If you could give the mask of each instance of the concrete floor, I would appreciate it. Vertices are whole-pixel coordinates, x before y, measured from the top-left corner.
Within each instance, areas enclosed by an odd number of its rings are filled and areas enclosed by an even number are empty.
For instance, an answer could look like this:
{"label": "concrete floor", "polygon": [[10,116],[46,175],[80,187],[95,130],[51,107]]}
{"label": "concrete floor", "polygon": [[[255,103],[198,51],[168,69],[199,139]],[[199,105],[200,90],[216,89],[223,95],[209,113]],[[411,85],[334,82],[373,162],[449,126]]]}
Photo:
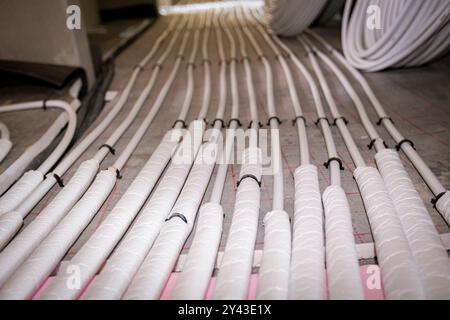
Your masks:
{"label": "concrete floor", "polygon": [[[450,155],[449,151],[450,137],[450,56],[424,67],[405,70],[396,70],[365,75],[368,81],[401,132],[415,143],[418,152],[445,186],[450,188]],[[87,239],[107,215],[130,184],[177,116],[184,97],[186,86],[186,68],[182,67],[160,112],[122,171],[123,178],[119,180],[112,193],[96,216],[67,254],[66,259],[70,258]],[[287,88],[281,68],[262,39],[257,36],[273,67],[277,111],[281,119],[285,120],[281,126],[281,136],[285,183],[285,209],[291,216],[293,212],[293,173],[299,162],[298,140],[296,131],[291,122],[293,114]],[[337,129],[332,128],[339,156],[344,160],[345,169],[342,173],[342,182],[351,206],[354,234],[357,243],[371,242],[372,238],[364,208],[356,185],[352,177],[354,166]],[[318,166],[321,191],[325,189],[329,182],[328,172],[322,165],[327,158],[324,141],[320,130],[314,124],[316,116],[309,88],[305,82],[291,65],[304,112],[308,123],[307,130],[312,162]],[[134,67],[150,48],[155,39],[167,26],[169,17],[162,17],[116,59],[116,73],[110,90],[122,91]],[[374,151],[367,150],[368,138],[350,100],[334,77],[324,68],[341,112],[350,121],[349,128],[367,163],[374,165]],[[33,133],[37,135],[50,123],[51,116],[42,117],[42,111],[35,111],[28,114],[1,115],[1,119],[9,125],[16,148],[12,155],[17,155],[31,141],[33,134],[23,129],[25,124],[33,126]],[[92,157],[96,151],[128,113],[150,76],[153,59],[141,74],[124,109],[109,127],[63,177],[67,182],[81,162]],[[116,146],[117,153],[123,149],[152,105],[175,60],[175,52],[165,63],[155,88],[135,121]],[[222,202],[226,214],[221,245],[223,251],[232,216],[239,165],[230,165]],[[439,233],[448,233],[450,228],[430,204],[432,194],[405,156],[401,154],[402,160],[428,208]],[[258,101],[261,122],[267,122],[265,94],[265,73],[253,50],[248,44]],[[214,119],[218,98],[218,60],[215,35],[211,32],[209,45],[212,64],[212,96],[208,119]],[[272,180],[269,175],[263,178],[261,210],[256,249],[261,249],[263,242],[262,217],[271,209]],[[238,74],[241,118],[246,126],[249,119],[248,102],[242,64],[238,64]],[[195,93],[189,120],[194,119],[200,108],[203,89],[203,70],[198,66],[195,70]],[[12,93],[8,90],[1,90],[2,102],[31,100],[37,98],[24,93]],[[25,224],[29,223],[55,195],[60,189],[56,185],[26,219]],[[323,28],[316,30],[339,48],[339,31],[335,28]],[[299,43],[294,40],[286,40],[287,44],[295,51],[303,62],[308,63]],[[395,145],[381,126],[378,130],[389,146]],[[113,163],[116,157],[109,155],[100,168],[106,168]],[[91,128],[112,108],[115,101],[106,104],[104,111]],[[374,123],[377,118],[367,102],[368,111]],[[204,199],[208,199],[212,186],[211,182]],[[192,235],[185,245],[184,252],[189,248]],[[356,89],[366,103],[361,89],[356,85]],[[4,170],[9,161],[0,166],[0,172]],[[231,110],[227,110],[227,121]],[[228,45],[224,36],[226,50]],[[201,59],[199,53],[197,63]]]}

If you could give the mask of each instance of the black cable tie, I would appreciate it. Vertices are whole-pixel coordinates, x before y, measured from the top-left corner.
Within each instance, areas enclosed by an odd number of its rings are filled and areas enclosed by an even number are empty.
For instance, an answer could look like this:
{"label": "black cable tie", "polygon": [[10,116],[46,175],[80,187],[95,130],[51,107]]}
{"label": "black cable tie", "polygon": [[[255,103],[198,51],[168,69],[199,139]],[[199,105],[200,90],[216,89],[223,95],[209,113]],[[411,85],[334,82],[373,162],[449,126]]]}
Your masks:
{"label": "black cable tie", "polygon": [[262,54],[261,54],[259,55],[258,56],[258,60],[261,60],[266,57]]}
{"label": "black cable tie", "polygon": [[440,198],[445,195],[446,191],[439,193],[435,198],[431,199],[431,203],[432,203],[434,208],[436,208],[436,205]]}
{"label": "black cable tie", "polygon": [[241,58],[241,62],[244,62],[245,60],[250,61],[250,58],[248,56],[244,56]]}
{"label": "black cable tie", "polygon": [[189,66],[192,66],[195,70],[196,66],[194,62],[188,62],[186,68],[189,68]]}
{"label": "black cable tie", "polygon": [[134,69],[138,69],[142,71],[143,70],[145,69],[142,65],[138,64],[136,65],[135,65]]}
{"label": "black cable tie", "polygon": [[[377,139],[382,139],[378,137],[379,138],[372,139],[368,145],[367,146],[370,151],[373,147]],[[384,140],[381,140],[381,141],[385,147],[386,148],[388,148],[388,146]]]}
{"label": "black cable tie", "polygon": [[276,119],[279,125],[283,122],[279,119],[279,117],[277,116],[273,116],[269,118],[267,124],[268,125],[270,125],[270,123],[272,119]]}
{"label": "black cable tie", "polygon": [[238,125],[238,127],[241,127],[242,125],[239,119],[235,118],[231,118],[233,119],[230,119],[228,123],[228,127],[230,127],[231,123],[234,121],[236,121]]}
{"label": "black cable tie", "polygon": [[398,151],[400,150],[403,143],[409,143],[414,150],[416,150],[414,144],[411,140],[407,139],[404,139],[399,142],[399,143],[395,145],[395,149]]}
{"label": "black cable tie", "polygon": [[182,54],[177,54],[176,58],[180,58],[182,60],[186,59],[185,58]]}
{"label": "black cable tie", "polygon": [[187,128],[187,126],[184,120],[180,119],[179,119],[175,120],[175,121],[172,126],[172,128],[176,128],[175,127],[177,123],[182,123],[182,128]]}
{"label": "black cable tie", "polygon": [[53,173],[53,176],[56,180],[58,184],[61,188],[65,186],[64,185],[63,181],[61,177],[55,173]]}
{"label": "black cable tie", "polygon": [[[253,121],[252,119],[249,123],[248,128],[250,129],[252,127]],[[258,124],[259,128],[263,127],[262,123],[258,121]]]}
{"label": "black cable tie", "polygon": [[307,122],[305,117],[301,115],[302,116],[297,116],[296,118],[292,120],[292,124],[295,125],[298,119],[302,119],[305,125],[306,126],[307,126]]}
{"label": "black cable tie", "polygon": [[179,218],[187,224],[188,223],[187,219],[183,214],[179,213],[173,213],[172,215],[165,219],[165,221],[168,221],[175,217],[178,217]]}
{"label": "black cable tie", "polygon": [[121,179],[122,177],[121,173],[120,175],[120,170],[116,168],[115,169],[117,179]]}
{"label": "black cable tie", "polygon": [[244,179],[249,178],[250,178],[257,182],[258,186],[261,187],[261,181],[259,181],[255,175],[251,174],[247,174],[243,175],[237,183],[237,187],[239,187],[239,186]]}
{"label": "black cable tie", "polygon": [[152,68],[153,71],[156,67],[160,67],[158,68],[162,69],[162,64],[158,62],[154,64]]}
{"label": "black cable tie", "polygon": [[336,126],[336,124],[337,120],[342,119],[346,125],[349,123],[347,119],[343,116],[342,116],[335,118],[333,122],[333,125]]}
{"label": "black cable tie", "polygon": [[326,120],[329,126],[330,124],[331,126],[329,119],[326,117],[320,117],[314,122],[316,126],[319,124],[322,119]]}
{"label": "black cable tie", "polygon": [[280,60],[280,59],[282,56],[283,55],[279,53],[275,55],[276,60]]}
{"label": "black cable tie", "polygon": [[386,116],[382,117],[380,117],[376,124],[378,126],[380,126],[381,125],[383,120],[387,119],[390,120],[394,125],[394,121],[390,118],[392,117]]}
{"label": "black cable tie", "polygon": [[343,164],[341,159],[336,157],[332,157],[328,159],[327,162],[324,163],[324,166],[328,169],[331,162],[333,161],[337,161],[339,164],[339,166],[340,170],[344,170]]}
{"label": "black cable tie", "polygon": [[49,99],[47,98],[43,100],[43,108],[46,112],[47,108],[47,103]]}
{"label": "black cable tie", "polygon": [[102,144],[99,148],[99,150],[104,147],[106,147],[112,155],[115,155],[115,150],[111,145],[107,144]]}
{"label": "black cable tie", "polygon": [[202,118],[203,121],[205,125],[208,125],[209,122],[208,121],[206,118]]}
{"label": "black cable tie", "polygon": [[217,119],[213,119],[215,120],[213,121],[211,126],[214,127],[215,127],[215,123],[218,121],[222,122],[221,123],[221,127],[224,128],[225,128],[225,124],[223,120],[218,118],[215,118]]}

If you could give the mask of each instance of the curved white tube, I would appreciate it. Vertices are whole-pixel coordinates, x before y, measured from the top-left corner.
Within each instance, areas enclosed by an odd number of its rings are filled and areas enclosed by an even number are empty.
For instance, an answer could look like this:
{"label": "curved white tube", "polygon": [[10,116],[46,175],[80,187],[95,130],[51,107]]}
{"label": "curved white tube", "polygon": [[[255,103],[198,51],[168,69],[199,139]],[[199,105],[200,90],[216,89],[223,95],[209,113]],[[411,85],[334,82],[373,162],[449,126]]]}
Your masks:
{"label": "curved white tube", "polygon": [[436,205],[436,207],[440,213],[441,213],[449,225],[450,223],[450,192],[448,191],[446,191],[437,202]]}
{"label": "curved white tube", "polygon": [[259,272],[258,285],[256,299],[261,300],[283,300],[288,298],[289,274],[289,269],[291,254],[291,241],[290,222],[288,214],[282,210],[274,210],[266,214],[264,218],[264,246],[261,266]]}
{"label": "curved white tube", "polygon": [[249,174],[254,176],[259,181],[261,181],[262,172],[261,161],[261,150],[255,147],[251,147],[244,151],[240,176],[241,182],[237,190],[232,221],[230,227],[225,249],[219,270],[214,291],[213,298],[222,300],[231,299],[246,299],[248,290],[249,280],[251,272],[258,221],[260,204],[260,188],[257,182],[251,178],[242,179],[242,177]]}
{"label": "curved white tube", "polygon": [[426,297],[420,281],[420,276],[414,260],[392,200],[379,173],[375,168],[369,167],[357,167],[354,172],[354,176],[360,190],[372,230],[379,265],[381,269],[381,276],[385,295],[387,299],[425,299]]}
{"label": "curved white tube", "polygon": [[[78,252],[71,259],[71,263],[64,269],[60,269],[57,276],[49,287],[40,299],[75,299],[84,288],[88,282],[106,259],[127,229],[152,190],[178,144],[182,133],[179,129],[171,129],[164,137],[160,144],[124,194],[117,203],[99,227]],[[74,265],[79,267],[80,273],[80,279],[78,279],[79,286],[69,288],[67,284],[71,277],[70,270]]]}
{"label": "curved white tube", "polygon": [[172,162],[166,172],[154,193],[129,231],[109,259],[90,289],[86,294],[85,299],[120,299],[127,288],[131,280],[150,250],[158,234],[165,219],[168,215],[177,198],[191,168],[193,160],[197,153],[201,143],[202,135],[204,128],[204,121],[192,121],[189,129],[192,140],[186,139],[182,141],[178,151],[183,154],[192,154],[192,162],[176,163]]}
{"label": "curved white tube", "polygon": [[375,157],[376,162],[390,195],[396,208],[411,249],[413,255],[418,266],[427,299],[450,299],[450,259],[439,237],[439,235],[420,197],[402,164],[397,152],[387,149],[377,153]]}
{"label": "curved white tube", "polygon": [[8,127],[2,122],[0,122],[0,130],[1,134],[0,143],[0,163],[2,162],[7,155],[11,149],[13,144],[12,143],[10,139],[10,136]]}
{"label": "curved white tube", "polygon": [[359,270],[359,266],[353,232],[350,209],[347,198],[343,189],[339,186],[335,185],[331,185],[325,189],[322,196],[326,222],[325,226],[326,242],[326,259],[329,300],[344,300],[342,299],[355,300],[364,299],[364,292]]}
{"label": "curved white tube", "polygon": [[323,216],[321,198],[317,172],[317,168],[313,165],[304,165],[297,168],[294,174],[295,194],[292,251],[289,286],[289,299],[312,299],[319,300],[324,298],[325,260],[323,226]]}
{"label": "curved white tube", "polygon": [[214,267],[216,259],[216,254],[220,243],[224,213],[222,206],[219,204],[210,202],[205,204],[200,208],[195,237],[190,247],[189,252],[184,265],[183,270],[177,280],[176,285],[171,294],[171,299],[179,300],[188,299],[198,300],[203,299],[211,278],[211,272]]}
{"label": "curved white tube", "polygon": [[45,279],[55,268],[69,248],[76,240],[106,199],[113,187],[117,178],[116,171],[113,167],[100,172],[94,182],[89,188],[83,197],[58,225],[34,251],[0,289],[0,299],[28,299],[39,287]]}

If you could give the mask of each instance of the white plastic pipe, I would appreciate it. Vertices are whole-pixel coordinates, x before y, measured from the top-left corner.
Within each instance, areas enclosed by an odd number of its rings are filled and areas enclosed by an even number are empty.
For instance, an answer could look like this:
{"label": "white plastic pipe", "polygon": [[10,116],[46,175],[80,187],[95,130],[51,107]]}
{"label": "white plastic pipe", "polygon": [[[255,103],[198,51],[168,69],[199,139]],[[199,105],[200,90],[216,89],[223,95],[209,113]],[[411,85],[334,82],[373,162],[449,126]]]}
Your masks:
{"label": "white plastic pipe", "polygon": [[8,127],[2,122],[0,122],[0,131],[1,135],[0,142],[0,163],[2,162],[7,155],[11,149],[13,144],[12,143],[10,139],[10,136]]}

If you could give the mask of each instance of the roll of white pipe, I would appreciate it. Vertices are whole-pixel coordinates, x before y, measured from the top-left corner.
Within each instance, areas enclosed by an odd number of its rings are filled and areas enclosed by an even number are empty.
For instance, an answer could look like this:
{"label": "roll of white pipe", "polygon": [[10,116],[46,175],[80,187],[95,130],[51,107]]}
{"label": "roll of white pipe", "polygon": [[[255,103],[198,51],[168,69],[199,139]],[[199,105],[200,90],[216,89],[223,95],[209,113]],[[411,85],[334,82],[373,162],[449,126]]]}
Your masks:
{"label": "roll of white pipe", "polygon": [[171,299],[180,300],[203,300],[211,278],[211,272],[215,265],[217,249],[220,243],[224,213],[222,206],[219,204],[210,202],[205,204],[200,208],[198,220],[194,239],[188,253],[181,273],[176,282],[175,288],[171,291]]}
{"label": "roll of white pipe", "polygon": [[437,202],[436,205],[437,210],[442,214],[444,218],[450,226],[450,192],[448,191],[446,191],[440,198]]}
{"label": "roll of white pipe", "polygon": [[[213,296],[214,299],[246,299],[248,293],[249,281],[252,269],[253,255],[258,225],[260,202],[260,187],[254,179],[248,178],[244,178],[241,182],[237,190],[232,222],[230,228],[225,249],[219,269]],[[240,175],[240,179],[245,175],[250,174],[260,181],[262,176],[261,157],[261,150],[255,147],[251,147],[244,151]]]}
{"label": "roll of white pipe", "polygon": [[283,210],[274,210],[265,214],[264,221],[264,247],[260,270],[259,269],[258,286],[256,296],[257,300],[284,300],[288,298],[289,274],[289,270],[291,254],[291,241],[290,222],[288,214]]}
{"label": "roll of white pipe", "polygon": [[359,270],[359,266],[353,232],[350,209],[345,192],[339,185],[331,185],[325,189],[322,196],[326,221],[325,227],[326,241],[326,265],[329,299],[334,300],[355,300],[364,299],[364,292]]}
{"label": "roll of white pipe", "polygon": [[[20,233],[8,244],[0,254],[0,288],[13,273],[41,242],[63,217],[65,213],[71,209],[79,198],[72,199],[72,193],[81,194],[85,192],[87,188],[85,181],[91,182],[94,178],[98,170],[99,165],[97,161],[92,159],[83,162],[68,184],[63,188],[49,205]],[[22,217],[20,213],[13,211],[9,214],[15,214],[18,221],[22,221]]]}
{"label": "roll of white pipe", "polygon": [[100,172],[94,182],[87,191],[83,197],[57,226],[23,263],[10,278],[0,289],[0,299],[29,299],[60,262],[64,255],[88,224],[104,202],[114,186],[117,179],[117,174],[115,168],[111,168]]}
{"label": "roll of white pipe", "polygon": [[318,178],[317,169],[314,165],[302,165],[295,170],[294,174],[295,196],[292,249],[289,286],[289,299],[309,299],[319,300],[324,298],[325,262],[322,204]]}
{"label": "roll of white pipe", "polygon": [[413,255],[418,266],[425,293],[427,299],[450,299],[450,260],[446,250],[441,241],[438,233],[429,215],[421,198],[404,168],[396,151],[388,149],[376,153],[375,159],[387,189],[391,197],[396,208],[411,249]]}
{"label": "roll of white pipe", "polygon": [[265,15],[268,24],[271,29],[278,34],[286,36],[292,36],[300,33],[310,25],[320,14],[327,2],[327,0],[318,0],[314,1],[304,0],[265,0]]}
{"label": "roll of white pipe", "polygon": [[[57,276],[41,298],[42,299],[75,299],[93,277],[107,257],[121,238],[144,203],[164,169],[177,145],[182,134],[179,129],[173,129],[166,134],[160,144],[132,183],[96,231],[87,241],[71,260],[70,266],[60,270]],[[79,286],[69,288],[67,284],[71,277],[70,270],[74,265],[78,266],[80,270],[80,279],[78,279]]]}
{"label": "roll of white pipe", "polygon": [[[216,161],[205,161],[203,155],[215,142],[210,143],[206,143],[201,146],[194,165],[178,198],[168,217],[163,225],[154,245],[138,270],[122,298],[132,300],[141,299],[150,300],[159,299],[162,291],[176,262],[186,240],[192,230],[198,209],[205,192]],[[220,133],[220,129],[216,129]]]}
{"label": "roll of white pipe", "polygon": [[[165,218],[168,216],[184,184],[192,165],[193,160],[190,162],[171,163],[154,193],[129,231],[111,256],[110,256],[102,270],[87,293],[84,299],[120,299],[127,288],[130,282],[150,250],[160,230]],[[181,143],[180,147],[176,152],[182,154],[190,154],[194,158],[198,152],[201,142],[204,125],[204,121],[195,121],[191,123],[189,130],[191,139],[184,139]]]}
{"label": "roll of white pipe", "polygon": [[383,285],[385,297],[388,299],[425,299],[426,297],[420,279],[419,271],[413,257],[393,202],[379,173],[374,167],[356,167],[354,172],[354,176],[359,187],[369,220],[371,227],[376,250],[376,254],[381,270],[381,277]]}

